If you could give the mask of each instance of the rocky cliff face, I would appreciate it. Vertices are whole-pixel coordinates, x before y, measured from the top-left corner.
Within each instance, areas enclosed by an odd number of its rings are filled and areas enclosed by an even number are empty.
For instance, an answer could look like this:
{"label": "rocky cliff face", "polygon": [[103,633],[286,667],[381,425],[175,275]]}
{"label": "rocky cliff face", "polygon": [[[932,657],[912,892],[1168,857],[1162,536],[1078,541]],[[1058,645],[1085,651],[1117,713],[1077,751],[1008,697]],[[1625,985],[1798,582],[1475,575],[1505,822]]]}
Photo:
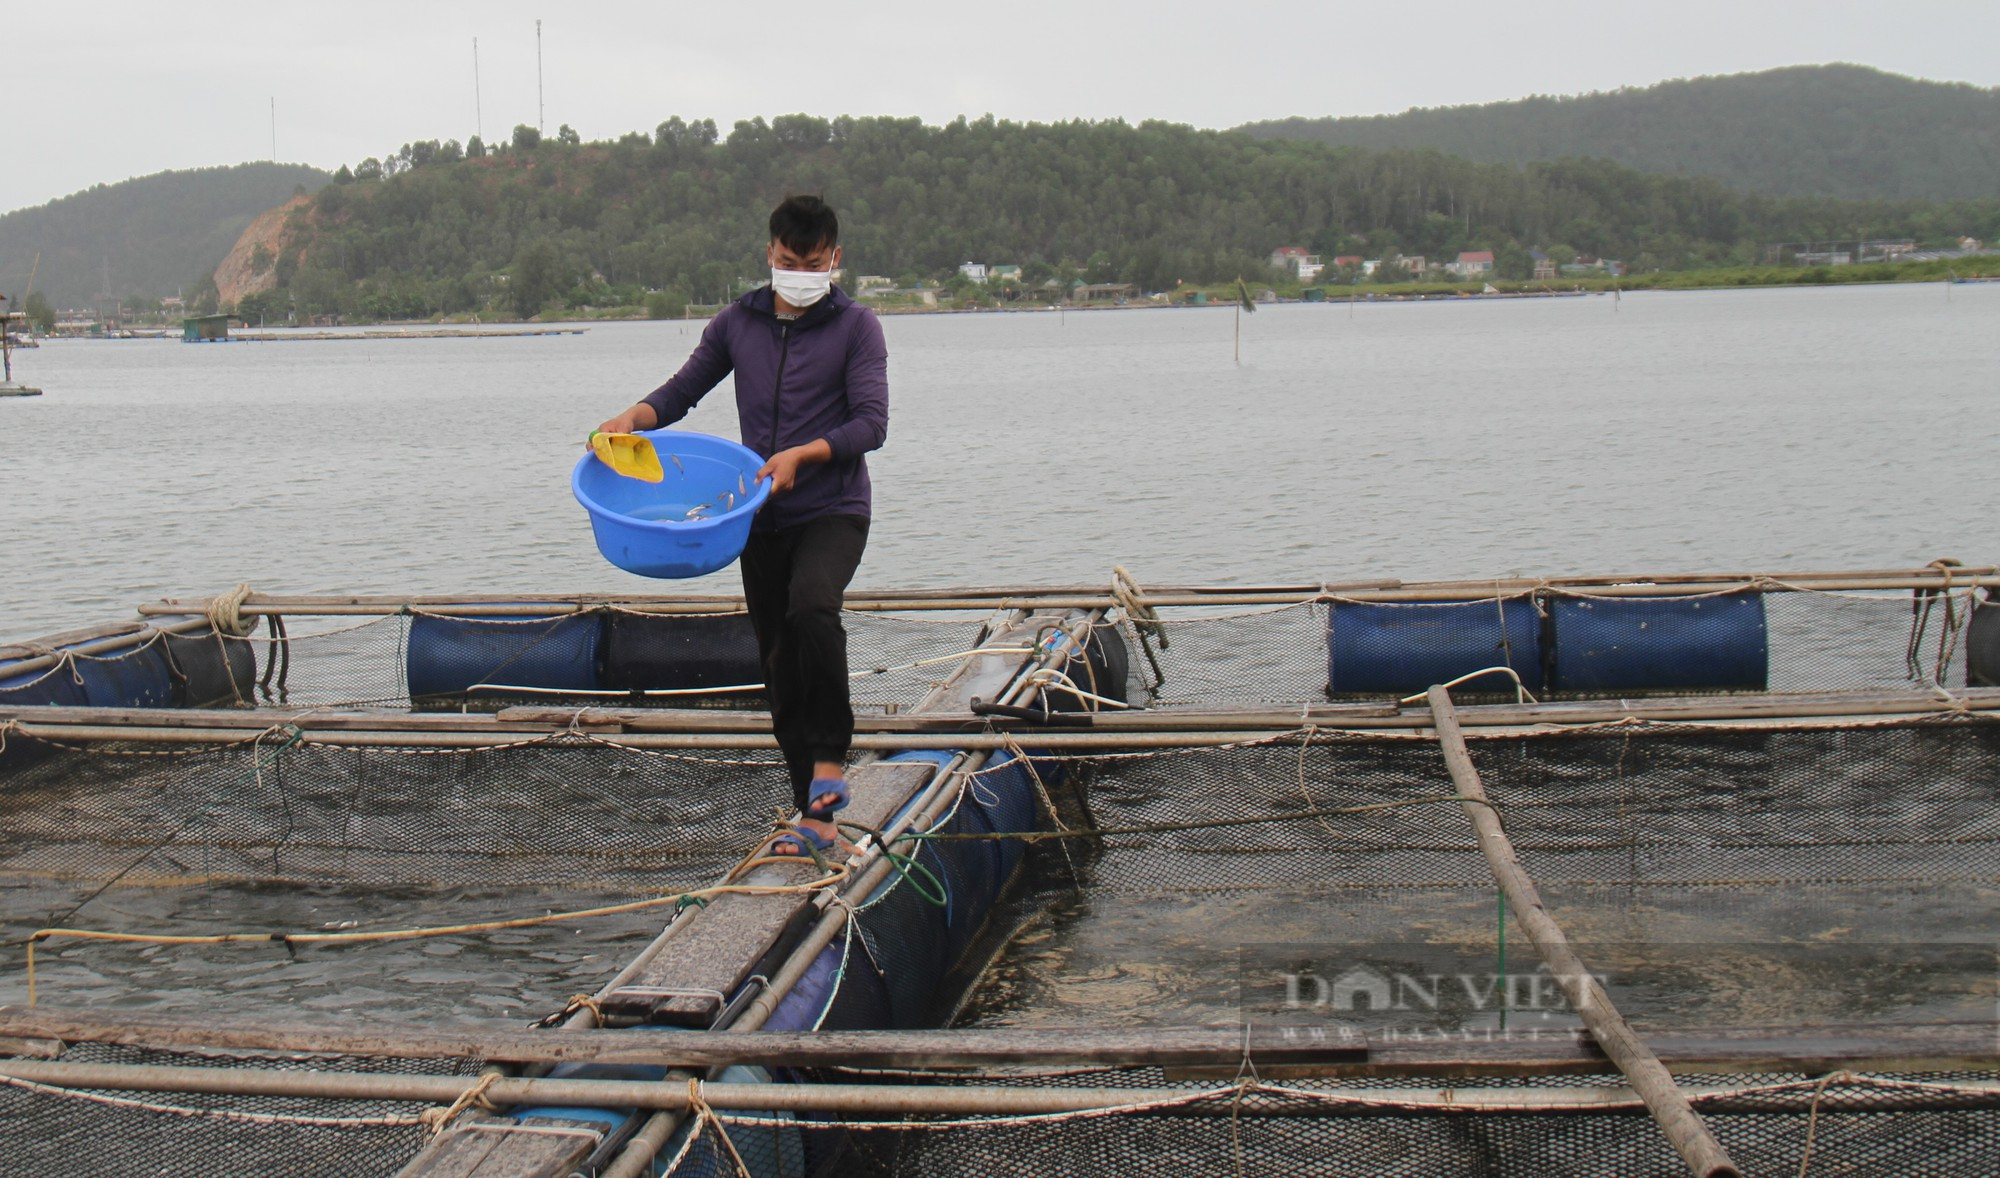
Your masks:
{"label": "rocky cliff face", "polygon": [[219,299],[225,305],[233,305],[248,295],[264,293],[277,285],[276,262],[282,250],[288,220],[293,211],[308,206],[312,198],[301,195],[261,214],[246,228],[214,273]]}

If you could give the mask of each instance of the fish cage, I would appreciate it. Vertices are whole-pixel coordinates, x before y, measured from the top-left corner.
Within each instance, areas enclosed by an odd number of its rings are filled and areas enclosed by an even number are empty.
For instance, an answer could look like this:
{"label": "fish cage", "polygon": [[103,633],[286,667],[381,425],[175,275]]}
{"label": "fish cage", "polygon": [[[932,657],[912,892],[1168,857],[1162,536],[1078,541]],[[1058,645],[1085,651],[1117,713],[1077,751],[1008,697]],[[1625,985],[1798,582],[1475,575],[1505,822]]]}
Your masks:
{"label": "fish cage", "polygon": [[2000,1169],[2000,1027],[1995,1021],[2000,881],[2000,570],[1937,563],[1925,569],[1249,587],[1074,586],[855,593],[845,616],[858,727],[840,850],[804,864],[765,853],[791,812],[740,602],[726,597],[378,598],[229,595],[141,605],[140,620],[0,648],[0,921],[0,1143],[23,1172],[472,1176],[1096,1174],[1168,1166],[1205,1174],[1954,1174]]}

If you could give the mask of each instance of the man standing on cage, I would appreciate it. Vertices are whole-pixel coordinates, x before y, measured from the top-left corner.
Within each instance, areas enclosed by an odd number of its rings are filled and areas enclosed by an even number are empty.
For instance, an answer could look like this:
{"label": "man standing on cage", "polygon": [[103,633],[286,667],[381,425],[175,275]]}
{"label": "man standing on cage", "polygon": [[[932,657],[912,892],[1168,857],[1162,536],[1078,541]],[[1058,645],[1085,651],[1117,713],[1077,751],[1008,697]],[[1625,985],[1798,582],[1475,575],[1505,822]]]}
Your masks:
{"label": "man standing on cage", "polygon": [[791,196],[770,214],[767,256],[773,280],[720,310],[681,369],[636,405],[599,426],[604,433],[665,427],[684,418],[706,393],[733,371],[742,443],[766,458],[757,478],[771,478],[771,496],[756,516],[741,562],[742,582],[770,700],[774,730],[802,817],[797,828],[774,839],[772,853],[807,857],[837,845],[833,814],[849,802],[844,767],[853,731],[842,601],[865,547],[871,516],[871,484],[864,455],[884,444],[887,428],[887,354],[879,318],[830,282],[841,258],[836,212],[816,196]]}

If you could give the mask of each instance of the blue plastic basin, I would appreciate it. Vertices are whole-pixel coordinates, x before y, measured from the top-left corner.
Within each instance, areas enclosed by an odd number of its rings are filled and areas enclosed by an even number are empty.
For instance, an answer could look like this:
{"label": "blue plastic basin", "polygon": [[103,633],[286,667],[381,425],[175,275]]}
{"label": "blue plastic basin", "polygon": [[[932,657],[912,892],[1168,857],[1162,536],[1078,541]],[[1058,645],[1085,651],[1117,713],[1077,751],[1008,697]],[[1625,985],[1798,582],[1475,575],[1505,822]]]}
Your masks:
{"label": "blue plastic basin", "polygon": [[[688,431],[656,430],[639,433],[655,443],[665,475],[659,484],[620,476],[590,453],[578,461],[572,476],[573,493],[590,517],[598,549],[611,564],[639,575],[669,580],[696,577],[724,568],[740,555],[748,536],[753,515],[769,496],[770,480],[754,480],[764,460],[749,448],[723,438]],[[703,518],[690,519],[687,512],[705,504],[709,510]]]}

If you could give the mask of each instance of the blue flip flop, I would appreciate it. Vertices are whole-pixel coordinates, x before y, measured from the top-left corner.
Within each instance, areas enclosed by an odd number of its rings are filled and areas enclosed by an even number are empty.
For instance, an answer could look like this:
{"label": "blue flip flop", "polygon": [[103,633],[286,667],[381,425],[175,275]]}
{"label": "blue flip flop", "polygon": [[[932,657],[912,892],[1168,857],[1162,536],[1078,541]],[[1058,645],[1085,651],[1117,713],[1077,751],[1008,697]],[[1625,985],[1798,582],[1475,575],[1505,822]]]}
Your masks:
{"label": "blue flip flop", "polygon": [[[850,787],[843,777],[820,777],[813,780],[807,794],[807,805],[803,811],[804,817],[818,821],[830,821],[833,814],[847,807],[851,799]],[[814,802],[826,795],[833,795],[837,800],[832,804],[824,807],[814,806]]]}
{"label": "blue flip flop", "polygon": [[[795,827],[780,834],[769,841],[765,848],[772,857],[796,859],[824,864],[826,854],[835,850],[836,844],[834,839],[823,837],[809,828]],[[780,850],[784,847],[792,847],[796,850]]]}

